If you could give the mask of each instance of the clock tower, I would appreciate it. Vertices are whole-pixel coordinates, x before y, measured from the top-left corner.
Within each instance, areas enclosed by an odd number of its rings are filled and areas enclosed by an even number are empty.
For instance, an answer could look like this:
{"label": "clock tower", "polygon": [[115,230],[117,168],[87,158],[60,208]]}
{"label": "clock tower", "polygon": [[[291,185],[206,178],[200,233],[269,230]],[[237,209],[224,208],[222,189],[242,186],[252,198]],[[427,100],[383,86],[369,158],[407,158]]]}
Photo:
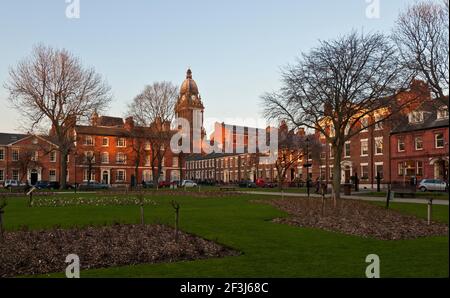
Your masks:
{"label": "clock tower", "polygon": [[[175,106],[175,114],[177,118],[184,118],[190,123],[190,128],[191,152],[194,152],[193,147],[201,148],[201,142],[206,134],[205,130],[203,126],[204,108],[201,97],[199,93],[198,88],[196,82],[192,78],[192,73],[191,69],[187,69],[186,78],[182,84],[180,89],[180,93],[177,102]],[[196,136],[196,140],[194,140],[194,128],[200,129]],[[200,140],[197,138],[200,137]]]}

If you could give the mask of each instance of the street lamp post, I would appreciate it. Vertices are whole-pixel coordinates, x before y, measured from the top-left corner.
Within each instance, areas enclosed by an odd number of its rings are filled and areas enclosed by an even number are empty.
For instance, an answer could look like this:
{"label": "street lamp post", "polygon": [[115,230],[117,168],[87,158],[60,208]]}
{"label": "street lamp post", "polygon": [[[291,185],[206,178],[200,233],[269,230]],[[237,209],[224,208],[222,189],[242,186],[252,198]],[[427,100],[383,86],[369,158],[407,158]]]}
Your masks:
{"label": "street lamp post", "polygon": [[77,154],[75,151],[74,156],[74,192],[77,193],[77,171],[76,167],[77,159]]}
{"label": "street lamp post", "polygon": [[309,199],[310,197],[310,191],[309,174],[309,166],[310,168],[309,159],[309,139],[307,136],[306,141],[306,165],[305,163],[306,171],[306,179],[307,195]]}

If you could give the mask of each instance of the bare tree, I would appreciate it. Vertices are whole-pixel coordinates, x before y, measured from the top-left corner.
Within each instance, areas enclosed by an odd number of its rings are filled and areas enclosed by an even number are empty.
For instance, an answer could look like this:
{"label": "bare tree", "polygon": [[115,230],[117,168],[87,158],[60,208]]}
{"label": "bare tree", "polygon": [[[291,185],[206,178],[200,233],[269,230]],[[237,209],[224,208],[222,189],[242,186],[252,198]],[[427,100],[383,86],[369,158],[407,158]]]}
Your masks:
{"label": "bare tree", "polygon": [[444,0],[442,4],[436,2],[426,1],[416,3],[408,7],[406,11],[400,14],[395,28],[393,34],[393,39],[398,47],[403,62],[406,68],[428,83],[433,94],[440,104],[449,108],[448,94],[449,84],[449,19],[448,0]]}
{"label": "bare tree", "polygon": [[21,174],[19,181],[23,182],[25,178],[29,169],[32,168],[36,168],[41,166],[42,165],[39,160],[38,155],[37,157],[38,151],[35,149],[37,148],[23,147],[20,151],[19,157],[17,161],[13,161],[12,164],[13,166],[18,168]]}
{"label": "bare tree", "polygon": [[146,140],[145,130],[139,127],[140,128],[135,128],[130,131],[130,137],[131,137],[133,141],[132,150],[133,162],[135,169],[134,168],[135,172],[134,174],[135,176],[135,180],[136,184],[140,182],[138,181],[139,175],[139,167],[141,164],[143,159],[145,159],[145,150],[147,139]]}
{"label": "bare tree", "polygon": [[10,92],[9,100],[20,113],[28,124],[31,131],[40,128],[51,125],[51,136],[61,155],[60,172],[60,183],[62,188],[66,187],[67,156],[74,147],[73,128],[77,121],[88,119],[95,110],[101,111],[110,103],[110,88],[93,69],[87,69],[82,66],[80,60],[67,51],[43,46],[36,46],[29,57],[18,63],[16,67],[10,69],[9,73],[10,79],[4,86]]}
{"label": "bare tree", "polygon": [[[275,162],[275,168],[277,172],[278,187],[282,189],[284,183],[289,170],[304,166],[299,162],[302,160],[306,163],[308,163],[309,159],[318,160],[320,159],[320,154],[322,147],[318,139],[313,135],[300,135],[295,133],[294,130],[287,131],[287,126],[285,130],[281,129],[279,135],[277,158]],[[309,177],[305,178],[309,180]]]}
{"label": "bare tree", "polygon": [[163,159],[169,149],[170,139],[174,132],[170,130],[171,123],[174,117],[174,108],[177,98],[177,94],[178,88],[170,82],[156,82],[151,85],[146,86],[142,92],[134,98],[133,102],[129,106],[129,115],[133,116],[139,125],[148,128],[145,136],[147,141],[150,146],[151,156],[151,164],[154,182],[157,186],[163,165]]}
{"label": "bare tree", "polygon": [[87,184],[89,185],[91,182],[92,174],[94,173],[94,169],[98,164],[100,160],[99,159],[99,154],[93,151],[87,151],[83,153],[85,154],[77,155],[77,160],[78,158],[77,164],[83,165],[86,168],[87,172]]}
{"label": "bare tree", "polygon": [[[303,53],[296,64],[288,66],[283,70],[283,87],[279,92],[267,93],[262,96],[265,117],[271,120],[285,120],[296,127],[305,127],[319,132],[331,146],[334,153],[334,164],[333,187],[335,202],[340,198],[340,188],[341,164],[344,146],[346,141],[367,127],[383,121],[400,110],[410,102],[405,100],[401,101],[393,100],[393,96],[411,80],[403,75],[395,47],[389,43],[389,39],[380,34],[372,34],[366,35],[353,32],[335,40],[327,41],[321,41],[319,47],[313,49],[308,53]],[[362,120],[371,117],[377,119],[361,126]],[[373,117],[377,111],[381,111],[377,117]]]}

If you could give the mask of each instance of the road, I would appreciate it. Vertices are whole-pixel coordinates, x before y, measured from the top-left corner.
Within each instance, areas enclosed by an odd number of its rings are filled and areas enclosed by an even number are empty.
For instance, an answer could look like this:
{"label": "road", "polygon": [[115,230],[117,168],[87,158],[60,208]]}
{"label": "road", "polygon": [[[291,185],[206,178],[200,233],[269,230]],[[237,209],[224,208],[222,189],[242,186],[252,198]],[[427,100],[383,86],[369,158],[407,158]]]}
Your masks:
{"label": "road", "polygon": [[[241,193],[260,195],[265,195],[291,197],[307,197],[306,193],[290,193],[258,191],[246,191]],[[395,198],[389,202],[400,203],[409,203],[428,204],[429,200],[422,198]],[[355,196],[351,196],[341,195],[341,198],[345,199],[349,199],[367,201],[372,201],[385,202],[387,198],[381,197],[375,197]],[[438,199],[434,199],[433,202],[434,205],[449,205],[449,200]],[[311,194],[310,196],[313,198],[321,198],[321,195]],[[327,197],[329,198],[329,194]]]}

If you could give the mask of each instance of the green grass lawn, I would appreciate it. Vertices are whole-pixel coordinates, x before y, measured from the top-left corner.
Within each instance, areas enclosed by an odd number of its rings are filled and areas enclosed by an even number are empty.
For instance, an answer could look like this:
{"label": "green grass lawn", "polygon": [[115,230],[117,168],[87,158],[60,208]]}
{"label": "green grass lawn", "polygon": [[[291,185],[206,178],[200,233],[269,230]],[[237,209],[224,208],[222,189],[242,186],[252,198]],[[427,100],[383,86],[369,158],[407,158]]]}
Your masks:
{"label": "green grass lawn", "polygon": [[[180,202],[180,225],[183,230],[234,248],[242,252],[241,256],[224,258],[159,264],[147,264],[82,271],[81,277],[365,277],[365,259],[368,254],[377,254],[381,257],[381,277],[448,277],[448,237],[430,237],[413,240],[385,241],[351,236],[309,228],[302,228],[272,223],[270,219],[287,215],[269,205],[252,203],[251,199],[267,199],[264,197],[252,195],[232,196],[218,199],[212,198],[172,197],[162,194],[153,198],[158,205],[145,207],[146,223],[162,223],[173,225],[174,215],[170,202],[173,198]],[[139,223],[139,208],[135,206],[84,206],[27,208],[27,199],[10,199],[5,211],[5,224],[7,230],[15,230],[22,226],[26,226],[31,229],[49,228],[53,226],[63,227],[110,224],[114,222],[129,223]],[[426,206],[417,204],[400,204],[392,203],[391,208],[422,217],[426,216]],[[435,206],[434,213],[436,219],[448,222],[448,206]],[[63,273],[57,273],[50,276],[63,277]],[[78,196],[90,196],[87,194],[78,194]]]}
{"label": "green grass lawn", "polygon": [[[444,199],[448,200],[449,198],[449,194],[445,192],[423,192],[417,191],[415,194],[415,198],[421,198],[428,199],[432,198],[433,199]],[[354,193],[353,194],[361,196],[380,197],[386,197],[386,192],[382,191],[383,192],[369,191],[368,192],[364,192]],[[400,196],[395,195],[396,198]]]}

